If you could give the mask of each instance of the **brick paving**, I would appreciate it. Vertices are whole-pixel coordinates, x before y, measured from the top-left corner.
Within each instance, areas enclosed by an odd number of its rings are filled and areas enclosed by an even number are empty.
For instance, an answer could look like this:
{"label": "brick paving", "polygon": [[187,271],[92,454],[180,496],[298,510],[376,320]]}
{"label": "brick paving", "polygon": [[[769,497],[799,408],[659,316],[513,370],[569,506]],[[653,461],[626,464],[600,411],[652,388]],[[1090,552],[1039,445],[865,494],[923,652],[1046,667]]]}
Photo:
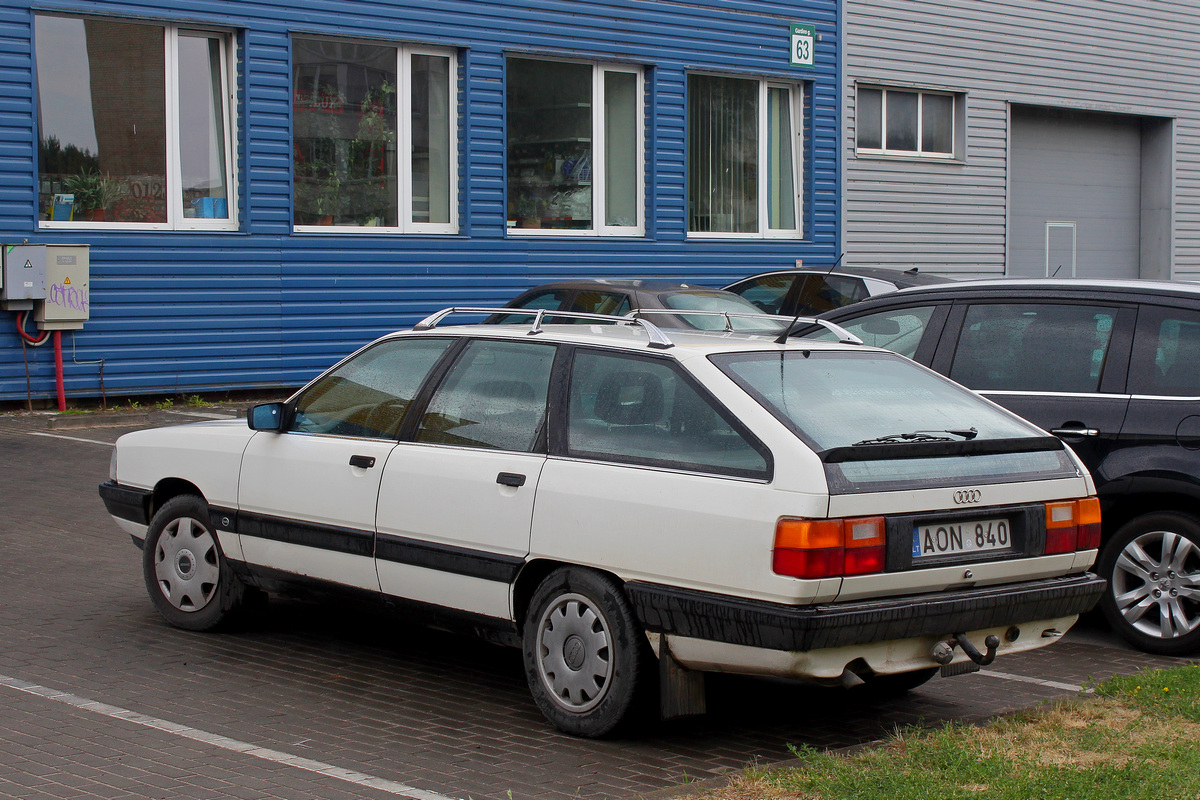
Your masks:
{"label": "brick paving", "polygon": [[[238,631],[197,635],[169,628],[152,609],[140,579],[140,554],[112,524],[95,492],[106,476],[112,440],[131,427],[188,421],[179,413],[152,412],[146,417],[49,429],[50,415],[0,415],[0,507],[7,509],[0,523],[0,798],[376,798],[428,792],[447,797],[594,800],[637,797],[744,767],[789,759],[788,743],[834,748],[876,740],[903,725],[978,720],[1072,694],[1071,690],[978,674],[935,680],[904,698],[883,705],[786,682],[712,676],[707,717],[650,726],[631,739],[606,742],[582,741],[560,734],[545,723],[528,696],[517,651],[421,628],[370,609],[274,598],[268,610]],[[1129,651],[1093,625],[1049,649],[997,661],[992,671],[1070,685],[1179,661]],[[5,680],[43,687],[148,719],[188,727],[186,736],[13,688]],[[337,779],[327,769],[340,768],[359,781]],[[233,746],[264,748],[259,754],[234,751]],[[363,781],[372,778],[390,782],[374,789]]]}

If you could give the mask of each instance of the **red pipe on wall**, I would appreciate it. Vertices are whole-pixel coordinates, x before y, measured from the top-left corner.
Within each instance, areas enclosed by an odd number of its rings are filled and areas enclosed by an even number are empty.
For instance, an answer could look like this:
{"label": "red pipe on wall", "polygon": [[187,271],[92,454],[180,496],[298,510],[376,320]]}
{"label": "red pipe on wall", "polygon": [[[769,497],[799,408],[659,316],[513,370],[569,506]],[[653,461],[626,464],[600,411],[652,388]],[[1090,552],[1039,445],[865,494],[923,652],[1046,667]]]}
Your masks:
{"label": "red pipe on wall", "polygon": [[56,381],[58,408],[60,413],[66,411],[62,350],[61,335],[60,329],[53,332],[56,374]]}

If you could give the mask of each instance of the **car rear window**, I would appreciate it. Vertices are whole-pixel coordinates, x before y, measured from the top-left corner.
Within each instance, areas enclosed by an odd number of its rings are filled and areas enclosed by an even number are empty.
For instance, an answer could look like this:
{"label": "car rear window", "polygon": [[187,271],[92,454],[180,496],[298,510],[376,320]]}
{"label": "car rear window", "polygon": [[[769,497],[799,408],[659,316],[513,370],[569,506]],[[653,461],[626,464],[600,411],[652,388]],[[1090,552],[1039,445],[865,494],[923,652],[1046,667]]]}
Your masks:
{"label": "car rear window", "polygon": [[825,460],[831,492],[955,484],[967,481],[1000,482],[1075,475],[1075,469],[1057,441],[1040,430],[945,379],[897,355],[875,351],[786,351],[713,355],[711,360]]}

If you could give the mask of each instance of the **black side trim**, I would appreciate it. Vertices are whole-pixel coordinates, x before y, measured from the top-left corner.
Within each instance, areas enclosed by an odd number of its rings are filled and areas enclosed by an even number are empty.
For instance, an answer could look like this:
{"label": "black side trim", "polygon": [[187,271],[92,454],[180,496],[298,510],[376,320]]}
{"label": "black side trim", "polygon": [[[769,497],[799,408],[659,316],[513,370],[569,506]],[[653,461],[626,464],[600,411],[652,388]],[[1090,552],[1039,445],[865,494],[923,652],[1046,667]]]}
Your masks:
{"label": "black side trim", "polygon": [[994,440],[974,440],[943,442],[918,442],[853,446],[831,448],[818,453],[824,463],[838,463],[854,461],[868,461],[998,454],[1062,450],[1064,445],[1058,438],[1051,436]]}
{"label": "black side trim", "polygon": [[1091,609],[1104,591],[1106,581],[1090,572],[1074,576],[937,593],[803,607],[763,602],[645,583],[630,582],[625,588],[640,621],[650,631],[774,650],[805,651],[923,636],[947,636],[954,633],[1077,614]]}
{"label": "black side trim", "polygon": [[525,558],[493,554],[453,546],[437,544],[386,534],[379,534],[376,547],[376,560],[418,566],[461,575],[512,584],[525,562]]}
{"label": "black side trim", "polygon": [[151,491],[122,486],[114,481],[110,480],[99,485],[98,490],[109,514],[115,517],[144,525],[149,524],[149,508],[152,495]]}
{"label": "black side trim", "polygon": [[521,638],[513,621],[407,599],[384,595],[379,592],[344,586],[331,582],[241,562],[229,561],[231,568],[250,583],[263,590],[296,597],[308,601],[351,601],[396,612],[405,620],[432,627],[476,636],[486,641],[509,646],[520,646]]}
{"label": "black side trim", "polygon": [[317,524],[294,520],[270,517],[242,511],[237,513],[236,522],[237,532],[244,535],[367,557],[372,557],[374,548],[374,533],[370,531]]}

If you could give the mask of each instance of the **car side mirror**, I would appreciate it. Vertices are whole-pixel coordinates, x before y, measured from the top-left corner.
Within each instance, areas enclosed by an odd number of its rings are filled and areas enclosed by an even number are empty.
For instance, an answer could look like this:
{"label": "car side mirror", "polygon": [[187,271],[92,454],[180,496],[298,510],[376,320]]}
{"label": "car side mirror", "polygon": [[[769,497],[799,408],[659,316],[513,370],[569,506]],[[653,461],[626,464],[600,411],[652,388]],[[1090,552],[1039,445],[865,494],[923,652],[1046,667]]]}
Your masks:
{"label": "car side mirror", "polygon": [[247,414],[247,425],[253,430],[273,431],[278,432],[283,430],[286,404],[281,402],[274,402],[255,405],[250,408]]}
{"label": "car side mirror", "polygon": [[877,335],[898,335],[900,332],[900,325],[896,320],[887,318],[866,320],[862,325],[862,330],[866,333]]}

